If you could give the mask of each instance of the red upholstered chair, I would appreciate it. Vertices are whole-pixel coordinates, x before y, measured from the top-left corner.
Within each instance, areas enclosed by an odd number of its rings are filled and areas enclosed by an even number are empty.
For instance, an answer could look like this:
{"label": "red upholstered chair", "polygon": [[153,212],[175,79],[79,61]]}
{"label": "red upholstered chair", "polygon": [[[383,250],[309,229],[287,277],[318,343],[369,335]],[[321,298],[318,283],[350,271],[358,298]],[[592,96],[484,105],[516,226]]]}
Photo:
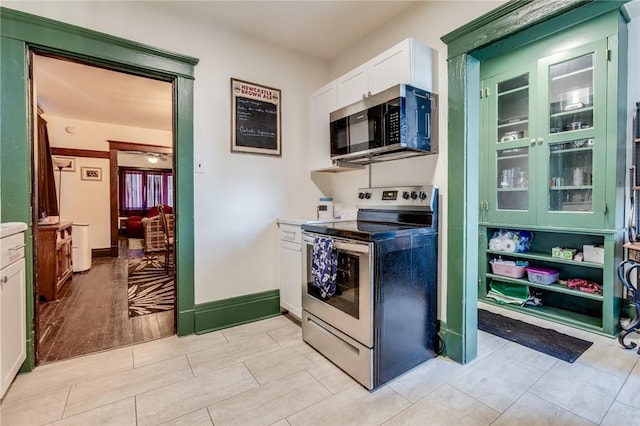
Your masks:
{"label": "red upholstered chair", "polygon": [[143,238],[142,216],[129,216],[126,221],[125,225],[126,231],[126,236],[129,238]]}
{"label": "red upholstered chair", "polygon": [[[142,221],[144,217],[142,216],[129,216],[126,222],[126,236],[130,238],[144,238],[144,232],[143,225]],[[159,214],[157,206],[153,206],[149,211],[146,216],[146,218],[149,218],[160,215]],[[174,213],[171,206],[167,206],[163,206],[165,213],[170,214]]]}

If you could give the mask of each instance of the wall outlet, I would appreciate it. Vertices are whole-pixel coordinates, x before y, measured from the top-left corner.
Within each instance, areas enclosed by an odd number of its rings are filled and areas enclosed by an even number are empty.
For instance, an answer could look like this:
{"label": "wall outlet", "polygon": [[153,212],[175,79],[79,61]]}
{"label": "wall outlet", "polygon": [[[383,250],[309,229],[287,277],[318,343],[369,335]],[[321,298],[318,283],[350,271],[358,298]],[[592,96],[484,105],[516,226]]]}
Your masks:
{"label": "wall outlet", "polygon": [[194,169],[195,173],[204,173],[204,164],[203,160],[199,158],[195,158],[194,161]]}

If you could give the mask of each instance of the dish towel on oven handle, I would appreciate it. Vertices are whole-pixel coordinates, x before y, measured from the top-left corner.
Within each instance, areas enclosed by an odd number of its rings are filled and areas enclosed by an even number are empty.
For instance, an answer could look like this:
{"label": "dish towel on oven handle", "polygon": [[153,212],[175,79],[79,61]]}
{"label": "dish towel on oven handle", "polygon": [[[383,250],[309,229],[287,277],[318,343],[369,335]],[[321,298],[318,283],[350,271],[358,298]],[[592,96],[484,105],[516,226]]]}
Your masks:
{"label": "dish towel on oven handle", "polygon": [[337,259],[337,253],[333,247],[333,240],[329,238],[316,237],[314,240],[312,256],[312,269],[313,285],[321,290],[321,295],[323,299],[334,295],[336,291]]}

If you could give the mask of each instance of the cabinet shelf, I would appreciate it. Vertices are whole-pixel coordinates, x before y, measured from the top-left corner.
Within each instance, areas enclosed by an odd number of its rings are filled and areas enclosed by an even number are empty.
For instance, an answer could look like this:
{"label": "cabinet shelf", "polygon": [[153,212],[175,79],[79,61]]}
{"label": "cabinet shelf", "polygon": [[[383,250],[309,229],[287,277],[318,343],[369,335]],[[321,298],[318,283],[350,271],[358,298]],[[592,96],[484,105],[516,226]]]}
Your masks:
{"label": "cabinet shelf", "polygon": [[[590,105],[590,106],[564,111],[559,112],[550,114],[550,118],[555,118],[562,117],[579,113],[586,112],[592,112],[594,107]],[[578,130],[582,130],[592,128],[592,126],[588,127],[586,127],[582,129],[575,129]]]}
{"label": "cabinet shelf", "polygon": [[567,73],[556,76],[552,78],[551,77],[551,81],[555,81],[560,80],[564,78],[570,77],[586,72],[593,71],[593,66],[589,66],[591,67],[587,67],[583,68]]}
{"label": "cabinet shelf", "polygon": [[487,249],[486,253],[495,255],[526,259],[570,265],[598,269],[604,269],[604,265],[592,262],[578,261],[554,257],[544,253],[529,252],[521,253],[517,253],[494,250]]}
{"label": "cabinet shelf", "polygon": [[608,333],[603,333],[603,329],[602,320],[598,317],[594,317],[555,307],[549,306],[519,306],[504,304],[500,304],[490,299],[484,299],[482,302],[502,307],[503,308],[519,312],[560,323],[565,324],[589,331],[601,333],[608,335]]}
{"label": "cabinet shelf", "polygon": [[592,185],[572,186],[574,185],[570,186],[550,186],[549,189],[553,191],[572,190],[593,190],[593,186]]}
{"label": "cabinet shelf", "polygon": [[520,91],[528,89],[530,87],[527,85],[523,85],[525,86],[519,86],[515,88],[508,90],[502,91],[498,93],[498,96],[501,96],[519,92]]}
{"label": "cabinet shelf", "polygon": [[506,122],[498,124],[498,128],[510,127],[514,125],[522,124],[526,124],[530,121],[527,119],[523,119],[521,120],[514,120],[512,121],[506,120]]}
{"label": "cabinet shelf", "polygon": [[518,279],[490,273],[487,273],[486,276],[491,279],[497,281],[543,289],[582,298],[600,301],[603,301],[603,296],[596,294],[574,290],[565,285],[557,283],[553,284],[540,284],[529,281],[525,279]]}
{"label": "cabinet shelf", "polygon": [[568,153],[575,152],[594,151],[592,146],[587,146],[589,147],[581,147],[565,149],[550,149],[550,154],[553,155],[559,155]]}
{"label": "cabinet shelf", "polygon": [[500,192],[524,192],[528,191],[528,188],[524,187],[526,188],[498,188],[497,191]]}
{"label": "cabinet shelf", "polygon": [[499,157],[497,159],[498,161],[503,160],[508,160],[524,158],[528,158],[528,156],[527,154],[523,154],[521,155],[511,155]]}

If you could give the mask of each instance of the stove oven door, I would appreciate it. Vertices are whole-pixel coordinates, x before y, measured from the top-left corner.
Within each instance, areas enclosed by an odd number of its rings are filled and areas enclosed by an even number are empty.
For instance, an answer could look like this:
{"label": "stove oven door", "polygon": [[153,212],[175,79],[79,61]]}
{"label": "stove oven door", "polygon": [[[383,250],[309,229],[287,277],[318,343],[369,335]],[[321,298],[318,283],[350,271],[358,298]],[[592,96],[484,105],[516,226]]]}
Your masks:
{"label": "stove oven door", "polygon": [[327,238],[328,236],[303,232],[303,270],[306,277],[303,283],[302,296],[302,303],[303,309],[369,348],[373,348],[373,315],[372,266],[373,244],[359,241],[334,238],[333,247],[337,251],[338,267],[336,282],[336,291],[334,295],[329,297],[322,297],[319,289],[313,285],[312,268],[312,256],[315,237]]}

